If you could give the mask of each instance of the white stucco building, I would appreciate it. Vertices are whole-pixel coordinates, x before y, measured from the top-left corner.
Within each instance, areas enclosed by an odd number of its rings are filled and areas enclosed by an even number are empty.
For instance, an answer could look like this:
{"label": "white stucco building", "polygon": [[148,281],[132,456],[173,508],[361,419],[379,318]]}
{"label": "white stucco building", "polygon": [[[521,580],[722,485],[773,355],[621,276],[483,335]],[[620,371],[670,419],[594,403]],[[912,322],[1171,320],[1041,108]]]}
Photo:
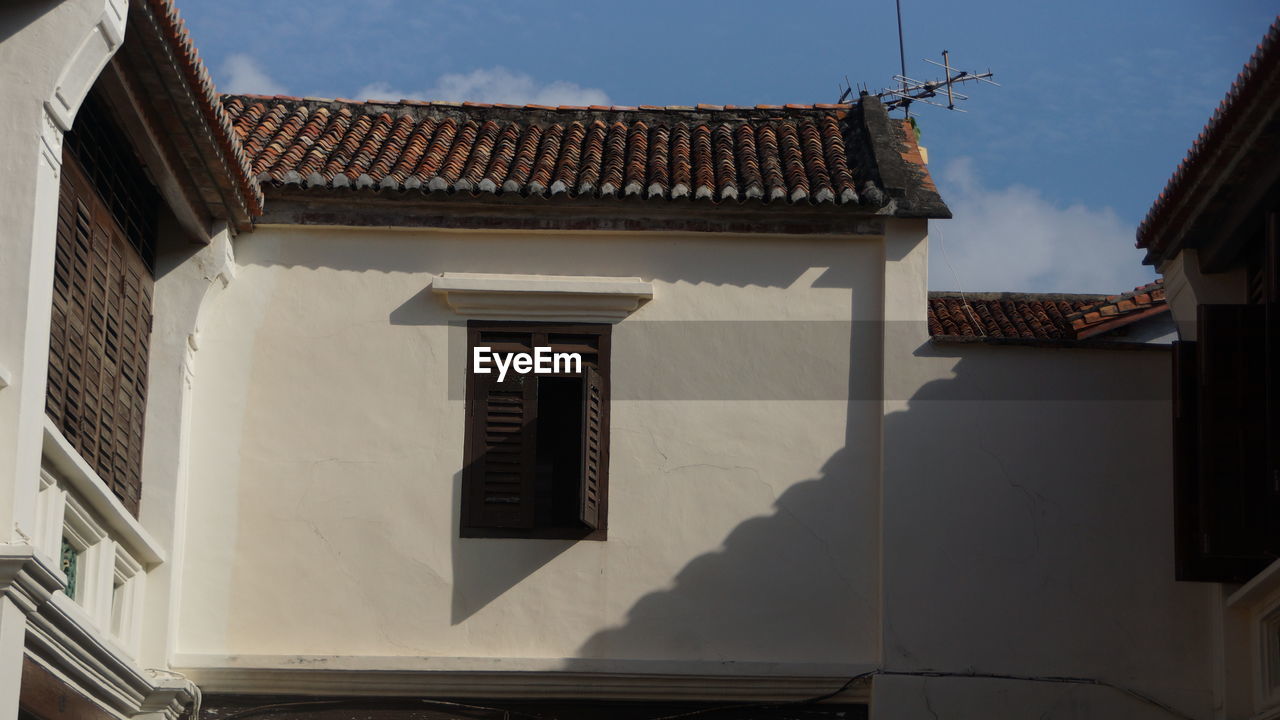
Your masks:
{"label": "white stucco building", "polygon": [[[166,0],[67,0],[0,8],[0,176],[7,193],[0,246],[0,718],[240,717],[659,717],[698,710],[719,717],[1225,717],[1214,625],[1222,585],[1177,581],[1174,572],[1170,347],[1175,331],[1161,284],[1115,297],[928,293],[928,224],[949,217],[910,129],[869,96],[849,105],[558,108],[218,96]],[[479,346],[509,351],[545,346],[582,355],[583,371],[503,379],[468,372]]]}

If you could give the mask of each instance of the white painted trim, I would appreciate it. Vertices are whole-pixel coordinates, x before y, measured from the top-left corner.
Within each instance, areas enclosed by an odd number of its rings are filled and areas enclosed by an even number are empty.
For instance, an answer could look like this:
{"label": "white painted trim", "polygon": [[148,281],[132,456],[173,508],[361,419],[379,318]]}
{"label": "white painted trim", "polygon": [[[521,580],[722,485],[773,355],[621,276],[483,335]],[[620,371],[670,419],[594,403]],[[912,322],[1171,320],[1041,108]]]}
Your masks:
{"label": "white painted trim", "polygon": [[[677,663],[659,661],[565,660],[529,658],[452,658],[356,656],[303,656],[176,654],[171,664],[207,692],[229,692],[295,694],[333,694],[363,696],[430,696],[468,698],[546,698],[768,702],[811,698],[837,690],[851,677],[874,669],[870,664],[805,664],[705,661]],[[843,702],[865,702],[869,697],[869,683],[857,684],[838,698]]]}
{"label": "white painted trim", "polygon": [[64,585],[60,575],[31,545],[0,545],[0,594],[12,600],[27,616],[26,653],[79,691],[123,717],[130,717],[142,712],[156,712],[171,720],[176,720],[198,691],[190,681],[169,671],[141,669],[114,641],[100,633],[88,611],[59,591]]}
{"label": "white painted trim", "polygon": [[636,277],[565,276],[469,273],[444,273],[433,279],[431,287],[434,292],[444,296],[445,302],[456,312],[463,315],[515,319],[548,320],[581,320],[614,321],[622,319],[653,298],[653,284]]}
{"label": "white painted trim", "polygon": [[165,561],[165,552],[161,547],[112,493],[105,483],[70,444],[50,419],[45,416],[43,452],[46,459],[66,482],[104,522],[112,536],[122,542],[132,555],[149,568]]}
{"label": "white painted trim", "polygon": [[130,654],[136,656],[139,650],[141,632],[145,575],[141,565],[120,544],[116,543],[108,596],[106,626],[110,634],[117,639]]}
{"label": "white painted trim", "polygon": [[0,544],[0,594],[10,599],[25,613],[31,613],[42,604],[47,602],[55,591],[60,590],[65,584],[65,578],[48,559],[38,556],[30,545],[14,545]]}
{"label": "white painted trim", "polygon": [[126,23],[127,3],[123,0],[107,0],[98,21],[91,29],[62,73],[52,95],[44,104],[45,111],[62,132],[70,131],[75,116],[83,99],[103,68],[123,41]]}
{"label": "white painted trim", "polygon": [[105,560],[113,551],[113,544],[107,534],[72,493],[64,493],[65,505],[61,533],[78,554],[77,571],[76,597],[68,597],[79,604],[101,625],[102,605],[102,585],[107,565]]}
{"label": "white painted trim", "polygon": [[40,473],[40,488],[37,495],[37,515],[33,543],[37,551],[41,553],[56,567],[60,552],[60,541],[65,513],[66,493],[58,484],[56,478],[46,469],[42,467]]}

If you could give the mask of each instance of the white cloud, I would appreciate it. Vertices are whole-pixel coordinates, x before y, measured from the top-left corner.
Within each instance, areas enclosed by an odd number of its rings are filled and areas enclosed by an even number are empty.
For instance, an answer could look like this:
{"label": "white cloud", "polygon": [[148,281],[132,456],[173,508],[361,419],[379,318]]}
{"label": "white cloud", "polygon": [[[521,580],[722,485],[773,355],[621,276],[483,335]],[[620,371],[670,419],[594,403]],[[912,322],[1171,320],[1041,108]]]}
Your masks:
{"label": "white cloud", "polygon": [[608,95],[600,89],[583,87],[574,83],[562,81],[540,84],[530,75],[511,71],[501,66],[487,69],[477,69],[467,73],[441,75],[432,88],[419,91],[403,91],[383,82],[368,85],[357,91],[357,99],[375,99],[388,100],[409,99],[460,102],[466,101],[491,103],[561,105],[608,105]]}
{"label": "white cloud", "polygon": [[243,93],[267,95],[275,95],[286,94],[286,88],[265,73],[254,58],[246,54],[233,54],[226,59],[221,68],[223,81],[220,91],[235,93]]}
{"label": "white cloud", "polygon": [[931,223],[930,264],[930,288],[943,290],[1102,293],[1118,293],[1153,280],[1154,270],[1141,264],[1143,253],[1134,247],[1134,227],[1126,223],[1109,207],[1093,208],[1079,204],[1063,207],[1045,198],[1039,190],[1018,184],[999,189],[984,187],[968,157],[951,162],[936,179],[955,219]]}

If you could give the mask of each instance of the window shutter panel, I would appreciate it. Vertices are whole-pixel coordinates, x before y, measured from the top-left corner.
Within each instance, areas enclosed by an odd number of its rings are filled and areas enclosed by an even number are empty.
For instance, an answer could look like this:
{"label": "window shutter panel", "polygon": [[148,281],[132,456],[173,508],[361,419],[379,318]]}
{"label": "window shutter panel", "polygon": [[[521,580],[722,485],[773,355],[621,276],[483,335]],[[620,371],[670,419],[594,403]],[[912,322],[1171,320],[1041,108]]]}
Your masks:
{"label": "window shutter panel", "polygon": [[1276,506],[1272,511],[1272,518],[1280,509],[1280,211],[1273,210],[1266,215],[1265,240],[1263,258],[1264,296],[1265,328],[1264,366],[1266,370],[1265,382],[1265,430],[1266,472],[1272,492],[1276,494]]}
{"label": "window shutter panel", "polygon": [[142,451],[154,280],[148,267],[76,157],[64,150],[56,241],[46,413],[130,512],[137,514],[140,504]]}
{"label": "window shutter panel", "polygon": [[[1277,556],[1276,491],[1266,471],[1266,405],[1261,386],[1265,373],[1265,311],[1262,305],[1201,305],[1194,364],[1185,348],[1178,356],[1178,391],[1175,413],[1185,417],[1175,420],[1175,471],[1179,486],[1179,579],[1240,583],[1250,578]],[[1195,374],[1194,393],[1190,376]]]}
{"label": "window shutter panel", "polygon": [[602,378],[595,368],[588,366],[585,371],[583,435],[583,449],[584,455],[579,500],[579,520],[590,529],[598,529],[602,492],[602,478],[604,458],[605,399]]}
{"label": "window shutter panel", "polygon": [[1173,371],[1172,414],[1173,426],[1172,441],[1175,502],[1175,554],[1176,578],[1180,580],[1195,580],[1200,567],[1199,558],[1202,551],[1202,535],[1199,519],[1200,476],[1199,469],[1199,376],[1197,362],[1198,347],[1195,341],[1173,342],[1172,351]]}
{"label": "window shutter panel", "polygon": [[534,523],[534,485],[536,454],[537,383],[535,377],[514,375],[499,383],[494,375],[485,376],[474,375],[471,456],[467,465],[468,525],[472,527],[507,528],[532,528]]}

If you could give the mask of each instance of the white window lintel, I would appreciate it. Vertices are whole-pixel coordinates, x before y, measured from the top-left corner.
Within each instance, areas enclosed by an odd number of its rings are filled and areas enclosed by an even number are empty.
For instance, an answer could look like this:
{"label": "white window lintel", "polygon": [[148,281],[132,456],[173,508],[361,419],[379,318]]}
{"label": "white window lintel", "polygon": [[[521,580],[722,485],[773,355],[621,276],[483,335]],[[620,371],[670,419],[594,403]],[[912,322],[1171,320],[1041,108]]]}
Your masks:
{"label": "white window lintel", "polygon": [[572,320],[619,321],[653,298],[653,284],[638,277],[611,277],[467,273],[442,273],[433,280],[432,288],[456,312],[462,315],[537,320]]}

